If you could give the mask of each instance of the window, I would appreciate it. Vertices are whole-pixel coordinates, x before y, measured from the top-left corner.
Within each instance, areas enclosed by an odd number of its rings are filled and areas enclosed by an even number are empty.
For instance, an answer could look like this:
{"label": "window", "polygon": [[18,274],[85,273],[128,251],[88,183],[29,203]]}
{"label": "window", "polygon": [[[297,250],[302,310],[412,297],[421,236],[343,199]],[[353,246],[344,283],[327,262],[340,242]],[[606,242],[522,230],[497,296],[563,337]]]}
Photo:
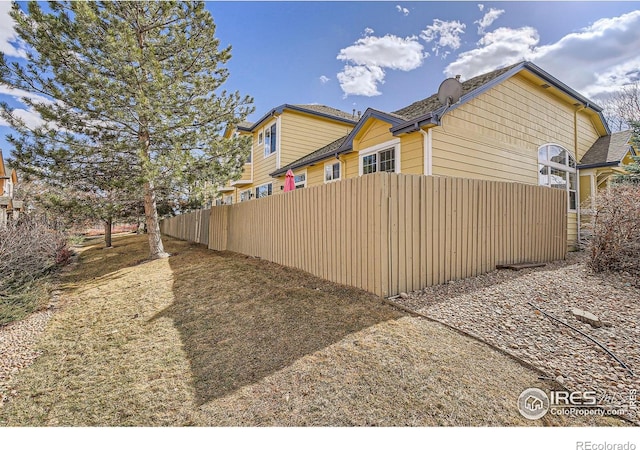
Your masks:
{"label": "window", "polygon": [[265,131],[264,142],[264,156],[266,157],[276,152],[277,146],[277,139],[276,124],[274,124]]}
{"label": "window", "polygon": [[263,144],[263,134],[261,131],[258,136],[258,144]]}
{"label": "window", "polygon": [[577,206],[577,178],[576,163],[572,155],[563,148],[554,144],[547,144],[539,148],[538,152],[539,174],[539,184],[553,188],[566,190],[568,194],[568,210],[576,210]]}
{"label": "window", "polygon": [[229,194],[231,195],[227,195],[223,196],[223,199],[222,204],[227,205],[232,205],[233,203],[233,194]]}
{"label": "window", "polygon": [[325,165],[325,183],[338,180],[341,178],[341,166],[340,162],[335,162],[337,163],[329,164]]}
{"label": "window", "polygon": [[389,146],[388,144],[384,144],[380,150],[375,149],[372,151],[365,152],[363,156],[361,156],[361,174],[364,175],[377,172],[396,172],[397,166],[396,158],[399,153],[398,145]]}
{"label": "window", "polygon": [[262,185],[255,188],[255,197],[257,198],[261,198],[266,197],[272,195],[272,183],[267,183],[269,184]]}
{"label": "window", "polygon": [[306,186],[306,173],[301,173],[303,174],[295,175],[294,178],[295,189],[299,189],[307,187]]}
{"label": "window", "polygon": [[251,190],[249,189],[240,192],[240,202],[242,202],[250,200],[251,196]]}

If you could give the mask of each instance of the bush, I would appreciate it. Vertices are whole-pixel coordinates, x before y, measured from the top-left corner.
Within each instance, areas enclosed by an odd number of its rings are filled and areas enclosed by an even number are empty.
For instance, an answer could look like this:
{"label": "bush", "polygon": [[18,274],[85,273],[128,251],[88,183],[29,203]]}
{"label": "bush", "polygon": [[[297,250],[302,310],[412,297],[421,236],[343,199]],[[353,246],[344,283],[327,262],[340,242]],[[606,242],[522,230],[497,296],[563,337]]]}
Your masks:
{"label": "bush", "polygon": [[10,222],[6,229],[0,229],[0,325],[19,319],[38,308],[46,295],[40,282],[51,270],[60,265],[67,263],[71,254],[68,249],[66,239],[63,234],[48,227],[47,223],[43,220],[23,215],[18,222]]}
{"label": "bush", "polygon": [[591,236],[587,247],[589,256],[588,266],[596,272],[609,271],[622,271],[640,276],[640,186],[620,184],[611,186],[597,194],[595,214],[593,218]]}

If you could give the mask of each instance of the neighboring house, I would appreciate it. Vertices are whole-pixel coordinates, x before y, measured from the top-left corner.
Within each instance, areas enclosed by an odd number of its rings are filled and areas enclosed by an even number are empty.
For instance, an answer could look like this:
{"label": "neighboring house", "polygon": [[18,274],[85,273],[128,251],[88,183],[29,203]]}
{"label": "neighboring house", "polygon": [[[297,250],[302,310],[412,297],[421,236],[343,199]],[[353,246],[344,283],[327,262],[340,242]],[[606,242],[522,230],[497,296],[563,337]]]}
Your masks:
{"label": "neighboring house", "polygon": [[17,173],[14,168],[8,175],[6,169],[1,149],[0,151],[0,228],[6,227],[8,220],[12,219],[16,221],[23,210],[24,204],[22,201],[14,200],[15,188],[18,182]]}
{"label": "neighboring house", "polygon": [[[280,191],[284,183],[284,179],[272,178],[269,174],[336,139],[347,136],[359,120],[356,115],[321,105],[292,105],[284,104],[271,110],[254,123],[242,123],[235,129],[228,129],[224,135],[228,138],[234,132],[252,137],[253,144],[250,156],[244,167],[243,174],[239,180],[231,182],[219,189],[221,196],[217,203],[230,204],[271,195]],[[308,185],[304,169],[296,172],[296,186],[301,187]]]}
{"label": "neighboring house", "polygon": [[391,113],[368,108],[348,136],[341,136],[288,164],[284,161],[269,173],[275,185],[282,185],[287,169],[305,175],[307,187],[381,171],[401,173],[459,177],[543,185],[567,191],[568,235],[569,246],[574,248],[578,241],[579,187],[579,165],[600,140],[611,136],[600,107],[531,62],[521,62],[462,82],[462,96],[457,103],[445,109],[435,94]]}
{"label": "neighboring house", "polygon": [[580,178],[580,202],[583,207],[593,207],[593,194],[608,185],[613,176],[624,173],[623,166],[633,162],[632,157],[638,154],[631,143],[632,130],[626,130],[601,137],[595,142],[582,158],[578,167]]}

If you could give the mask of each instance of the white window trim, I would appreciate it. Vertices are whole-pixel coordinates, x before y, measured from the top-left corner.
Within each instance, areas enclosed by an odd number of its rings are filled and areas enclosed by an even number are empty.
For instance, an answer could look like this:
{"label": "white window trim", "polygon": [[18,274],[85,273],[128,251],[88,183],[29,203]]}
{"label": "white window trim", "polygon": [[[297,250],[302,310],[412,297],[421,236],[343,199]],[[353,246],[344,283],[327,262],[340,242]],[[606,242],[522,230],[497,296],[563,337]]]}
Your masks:
{"label": "white window trim", "polygon": [[281,150],[280,152],[282,139],[281,130],[281,115],[276,116],[276,131],[277,135],[276,144],[276,148],[275,152],[277,156],[276,157],[276,169],[279,169],[281,166]]}
{"label": "white window trim", "polygon": [[[334,162],[325,163],[324,166],[322,175],[325,184],[331,183],[342,180],[343,174],[343,166],[342,161],[338,160],[334,160],[336,161]],[[334,179],[330,180],[326,180],[326,168],[330,166],[332,167],[336,164],[339,164],[340,170],[339,168],[340,176],[341,177]]]}
{"label": "white window trim", "polygon": [[[543,147],[554,146],[560,148],[565,151],[568,156],[570,156],[577,165],[577,160],[571,152],[562,145],[555,143],[546,143],[538,147],[538,165],[542,164],[542,165],[566,172],[575,174],[576,184],[576,188],[572,190],[570,187],[569,180],[567,180],[566,190],[567,196],[567,212],[577,213],[579,209],[579,197],[580,193],[579,186],[579,174],[577,168],[573,168],[568,165],[561,164],[547,160],[541,160],[539,153]],[[570,206],[570,191],[575,191],[576,207],[574,210]],[[538,184],[541,186],[552,187],[548,184],[544,185]],[[547,158],[548,156],[548,149],[547,151]],[[548,179],[550,182],[550,177]]]}
{"label": "white window trim", "polygon": [[307,170],[305,167],[305,169],[299,172],[294,172],[294,185],[295,183],[295,177],[298,176],[303,175],[305,176],[304,187],[305,189],[308,185],[308,177]]}
{"label": "white window trim", "polygon": [[394,173],[401,173],[400,160],[400,153],[401,149],[400,138],[398,138],[361,150],[358,154],[359,172],[359,176],[363,176],[363,158],[374,153],[394,147],[394,157],[395,161],[394,168]]}
{"label": "white window trim", "polygon": [[248,199],[243,201],[247,201],[251,200],[252,196],[251,198],[252,189],[250,187],[249,189],[245,189],[240,191],[239,194],[239,202],[241,203],[243,202],[242,197],[242,196],[244,193],[248,193]]}
{"label": "white window trim", "polygon": [[430,128],[426,131],[420,129],[420,132],[423,136],[423,155],[424,171],[424,175],[432,175],[433,170],[432,161],[433,150],[432,147],[432,128]]}
{"label": "white window trim", "polygon": [[[271,121],[269,124],[264,126],[262,130],[264,138],[263,139],[263,143],[261,144],[263,159],[267,159],[275,155],[279,155],[280,154],[279,150],[280,146],[280,135],[279,116],[275,121]],[[271,129],[274,124],[276,125],[276,150],[268,154],[265,154],[266,136],[266,131]],[[278,156],[276,159],[280,158]],[[271,143],[271,136],[270,141]]]}
{"label": "white window trim", "polygon": [[254,198],[256,199],[269,197],[270,195],[268,195],[264,197],[258,197],[256,192],[259,188],[270,185],[272,186],[271,189],[271,194],[272,196],[274,193],[273,186],[273,182],[267,182],[269,183],[264,183],[260,185],[258,185],[253,188],[254,192]]}

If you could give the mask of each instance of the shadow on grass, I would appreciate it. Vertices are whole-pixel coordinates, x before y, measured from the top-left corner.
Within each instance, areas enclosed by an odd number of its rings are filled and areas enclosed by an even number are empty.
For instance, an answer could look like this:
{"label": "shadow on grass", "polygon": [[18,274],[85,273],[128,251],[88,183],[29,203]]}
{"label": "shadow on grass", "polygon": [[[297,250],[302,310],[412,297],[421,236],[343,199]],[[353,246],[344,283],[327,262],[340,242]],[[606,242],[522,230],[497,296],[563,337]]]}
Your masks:
{"label": "shadow on grass", "polygon": [[180,333],[191,367],[198,406],[226,395],[284,368],[300,358],[332,345],[348,335],[381,322],[401,318],[403,314],[385,305],[373,294],[324,281],[301,271],[260,260],[226,252],[214,252],[201,247],[192,248],[169,259],[174,279],[173,292],[175,300],[173,304],[153,318],[166,317],[171,318]]}
{"label": "shadow on grass", "polygon": [[76,250],[79,254],[79,263],[83,265],[83,270],[63,272],[61,278],[64,284],[70,287],[95,279],[120,278],[116,273],[124,268],[134,266],[148,257],[148,245],[146,240],[135,234],[125,234],[114,236],[111,248],[105,248],[103,239],[93,239],[86,241],[82,247]]}

